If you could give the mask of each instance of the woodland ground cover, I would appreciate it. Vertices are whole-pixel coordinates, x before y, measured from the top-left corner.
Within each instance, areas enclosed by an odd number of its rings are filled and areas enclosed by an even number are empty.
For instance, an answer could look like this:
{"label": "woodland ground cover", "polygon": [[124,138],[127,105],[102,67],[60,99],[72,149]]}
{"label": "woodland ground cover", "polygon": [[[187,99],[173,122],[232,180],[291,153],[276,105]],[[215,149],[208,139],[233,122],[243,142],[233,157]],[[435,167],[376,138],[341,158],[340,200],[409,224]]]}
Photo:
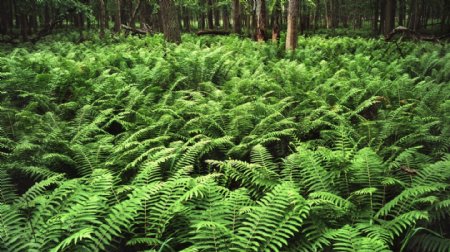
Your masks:
{"label": "woodland ground cover", "polygon": [[450,176],[448,148],[450,143],[450,51],[448,45],[401,42],[402,57],[394,44],[375,39],[310,37],[300,39],[295,53],[285,53],[283,46],[257,43],[236,37],[202,38],[186,35],[180,45],[166,43],[161,36],[141,38],[119,37],[76,44],[67,39],[60,38],[17,48],[4,48],[0,53],[0,246],[2,251],[341,251],[449,251],[449,219],[450,201],[448,190]]}

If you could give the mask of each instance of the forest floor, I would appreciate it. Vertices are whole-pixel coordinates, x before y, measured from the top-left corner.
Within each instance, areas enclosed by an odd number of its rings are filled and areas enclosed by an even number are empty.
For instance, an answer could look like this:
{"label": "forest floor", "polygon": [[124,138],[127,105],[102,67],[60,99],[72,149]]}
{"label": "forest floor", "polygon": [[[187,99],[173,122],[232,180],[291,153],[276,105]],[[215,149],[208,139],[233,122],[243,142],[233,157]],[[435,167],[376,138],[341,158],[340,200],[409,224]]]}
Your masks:
{"label": "forest floor", "polygon": [[258,43],[233,36],[221,37],[198,37],[184,34],[181,45],[167,44],[162,37],[118,37],[74,43],[71,36],[50,37],[35,45],[1,46],[0,57],[0,250],[5,251],[144,251],[325,251],[393,251],[417,249],[421,251],[449,251],[450,198],[448,193],[450,177],[450,49],[449,44],[401,42],[401,53],[396,44],[377,39],[314,36],[299,39],[297,51],[286,54],[282,45]]}

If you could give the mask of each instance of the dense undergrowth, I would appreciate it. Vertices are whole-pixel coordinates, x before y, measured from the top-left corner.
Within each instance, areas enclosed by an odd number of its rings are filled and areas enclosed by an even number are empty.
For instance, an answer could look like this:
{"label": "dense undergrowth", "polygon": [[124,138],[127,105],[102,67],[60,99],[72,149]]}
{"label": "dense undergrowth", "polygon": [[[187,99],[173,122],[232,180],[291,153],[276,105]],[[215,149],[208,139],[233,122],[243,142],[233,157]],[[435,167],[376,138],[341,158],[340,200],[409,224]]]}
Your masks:
{"label": "dense undergrowth", "polygon": [[0,251],[352,251],[449,251],[450,171],[448,150],[450,142],[450,51],[448,45],[402,43],[403,59],[394,45],[378,40],[312,37],[300,40],[296,54],[286,54],[279,48],[233,37],[213,38],[184,37],[181,45],[166,44],[160,36],[145,38],[120,38],[76,44],[69,42],[46,42],[32,46],[0,51]]}

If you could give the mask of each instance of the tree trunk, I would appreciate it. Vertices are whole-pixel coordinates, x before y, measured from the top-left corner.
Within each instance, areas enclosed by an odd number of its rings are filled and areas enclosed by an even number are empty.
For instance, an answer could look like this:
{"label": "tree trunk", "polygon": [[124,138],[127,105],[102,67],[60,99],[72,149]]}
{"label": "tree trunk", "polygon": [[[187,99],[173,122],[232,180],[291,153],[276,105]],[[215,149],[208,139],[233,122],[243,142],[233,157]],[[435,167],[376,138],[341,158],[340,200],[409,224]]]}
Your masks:
{"label": "tree trunk", "polygon": [[415,31],[417,28],[417,24],[418,16],[417,18],[418,8],[418,0],[411,0],[410,7],[409,19],[408,24],[408,28]]}
{"label": "tree trunk", "polygon": [[281,5],[279,0],[274,0],[276,1],[273,8],[272,19],[272,41],[275,43],[277,43],[280,37],[280,27]]}
{"label": "tree trunk", "polygon": [[21,14],[20,17],[20,23],[21,33],[23,41],[27,41],[28,39],[27,33],[28,31],[28,24],[27,15],[25,14]]}
{"label": "tree trunk", "polygon": [[120,32],[121,26],[121,11],[120,0],[115,0],[115,7],[114,24],[114,30],[116,33]]}
{"label": "tree trunk", "polygon": [[214,7],[214,21],[215,27],[219,27],[221,26],[220,23],[220,11],[219,7],[215,6],[217,7]]}
{"label": "tree trunk", "polygon": [[384,31],[385,24],[386,18],[386,10],[385,12],[386,5],[386,1],[390,1],[388,0],[380,0],[379,3],[380,3],[379,7],[380,15],[380,23],[379,27],[378,34],[382,34]]}
{"label": "tree trunk", "polygon": [[190,14],[187,8],[185,7],[184,6],[183,11],[184,27],[186,32],[190,32],[191,21]]}
{"label": "tree trunk", "polygon": [[[444,7],[441,11],[441,20],[440,29],[441,33],[446,33],[449,30],[450,30],[449,27],[450,25],[448,24],[447,23],[447,19],[450,19],[449,16],[450,8],[450,4],[447,0],[446,2],[445,0]],[[447,27],[447,31],[446,30],[446,25],[448,25]]]}
{"label": "tree trunk", "polygon": [[399,20],[398,24],[401,26],[404,26],[405,24],[406,7],[405,0],[399,0],[399,12],[398,10],[399,16]]}
{"label": "tree trunk", "polygon": [[319,25],[320,13],[320,0],[316,0],[315,6],[316,6],[315,8],[313,20],[314,21],[313,26],[313,30],[314,34]]}
{"label": "tree trunk", "polygon": [[100,34],[100,38],[104,38],[105,34],[106,20],[106,16],[105,18],[106,12],[105,7],[104,0],[99,0],[99,18]]}
{"label": "tree trunk", "polygon": [[227,30],[228,31],[230,26],[229,15],[228,8],[226,7],[224,7],[223,12],[223,22],[224,30]]}
{"label": "tree trunk", "polygon": [[208,28],[210,29],[214,29],[213,16],[213,5],[212,0],[208,0],[208,10],[207,14],[208,18]]}
{"label": "tree trunk", "polygon": [[340,16],[339,4],[338,0],[331,0],[332,5],[331,8],[332,11],[331,16],[331,25],[333,29],[338,28],[339,24],[339,14]]}
{"label": "tree trunk", "polygon": [[373,12],[372,29],[373,34],[378,34],[378,27],[379,15],[379,11],[380,1],[378,0],[374,0],[372,7],[374,11]]}
{"label": "tree trunk", "polygon": [[387,36],[395,27],[395,22],[396,4],[396,0],[386,0],[385,11],[385,18],[384,35]]}
{"label": "tree trunk", "polygon": [[233,29],[235,33],[240,34],[241,32],[241,22],[240,5],[240,0],[233,0],[232,4],[233,14]]}
{"label": "tree trunk", "polygon": [[290,50],[294,51],[296,49],[297,43],[297,20],[298,14],[299,0],[289,0],[288,15],[287,23],[288,23],[287,31],[286,44],[286,50]]}
{"label": "tree trunk", "polygon": [[133,10],[132,8],[131,17],[130,15],[129,25],[133,28],[135,28],[136,18],[142,3],[142,1],[140,0],[138,0],[137,4]]}
{"label": "tree trunk", "polygon": [[172,0],[160,0],[160,10],[162,21],[164,35],[167,41],[176,43],[180,43],[181,42],[181,38],[177,9]]}
{"label": "tree trunk", "polygon": [[257,0],[256,3],[256,40],[259,42],[264,42],[265,40],[266,20],[266,9],[265,0]]}
{"label": "tree trunk", "polygon": [[206,18],[204,13],[203,12],[200,14],[199,21],[199,29],[204,30],[206,27]]}

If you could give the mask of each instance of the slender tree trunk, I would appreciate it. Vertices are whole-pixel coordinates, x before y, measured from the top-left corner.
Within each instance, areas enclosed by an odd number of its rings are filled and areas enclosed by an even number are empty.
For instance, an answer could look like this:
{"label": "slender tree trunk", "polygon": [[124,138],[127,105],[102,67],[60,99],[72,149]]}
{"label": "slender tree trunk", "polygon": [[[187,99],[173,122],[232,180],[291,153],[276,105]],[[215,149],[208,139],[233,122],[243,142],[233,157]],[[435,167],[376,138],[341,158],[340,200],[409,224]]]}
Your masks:
{"label": "slender tree trunk", "polygon": [[444,4],[443,8],[444,7],[441,11],[441,16],[440,21],[441,19],[440,29],[441,33],[445,33],[446,31],[446,25],[448,25],[447,28],[447,30],[450,30],[449,28],[450,24],[447,24],[447,21],[445,20],[449,19],[450,5],[450,3],[447,1],[446,0]]}
{"label": "slender tree trunk", "polygon": [[380,1],[378,0],[374,0],[373,5],[372,3],[373,12],[372,29],[373,34],[378,34],[378,27],[379,15],[379,11]]}
{"label": "slender tree trunk", "polygon": [[386,7],[386,1],[391,1],[389,0],[380,0],[380,4],[379,8],[380,14],[380,23],[379,27],[378,34],[383,34],[385,29],[386,13],[385,9]]}
{"label": "slender tree trunk", "polygon": [[399,12],[398,10],[399,16],[399,20],[398,24],[401,26],[404,26],[405,24],[405,19],[406,7],[405,0],[399,0]]}
{"label": "slender tree trunk", "polygon": [[332,11],[331,16],[331,25],[333,29],[338,28],[339,24],[339,14],[340,16],[339,4],[338,0],[331,0],[332,5],[331,8]]}
{"label": "slender tree trunk", "polygon": [[416,30],[417,28],[417,24],[418,16],[417,18],[418,8],[418,0],[411,0],[410,5],[410,11],[409,16],[408,27],[413,30]]}
{"label": "slender tree trunk", "polygon": [[206,18],[204,13],[203,12],[200,14],[199,21],[199,29],[203,30],[204,29],[206,28]]}
{"label": "slender tree trunk", "polygon": [[240,34],[241,32],[241,22],[240,5],[240,0],[234,0],[232,1],[233,17],[233,29],[235,33]]}
{"label": "slender tree trunk", "polygon": [[176,43],[180,43],[181,41],[181,36],[178,18],[178,15],[176,7],[173,1],[171,0],[161,0],[159,1],[160,5],[160,11],[161,15],[164,34],[165,37],[167,41]]}
{"label": "slender tree trunk", "polygon": [[208,14],[207,12],[208,20],[208,28],[210,29],[214,29],[213,16],[213,4],[212,0],[208,0]]}
{"label": "slender tree trunk", "polygon": [[286,46],[286,50],[290,50],[294,51],[296,49],[297,43],[297,21],[299,4],[299,0],[289,0],[288,15],[287,23],[288,25],[287,29]]}
{"label": "slender tree trunk", "polygon": [[217,7],[214,7],[214,21],[215,27],[219,27],[221,26],[220,23],[220,11],[219,7],[215,6]]}
{"label": "slender tree trunk", "polygon": [[256,4],[256,40],[259,42],[263,42],[265,41],[266,23],[266,9],[265,0],[257,0]]}
{"label": "slender tree trunk", "polygon": [[332,9],[330,8],[331,4],[331,1],[334,1],[332,0],[325,0],[325,14],[326,28],[328,29],[332,27],[332,17],[331,19],[332,13],[331,15]]}
{"label": "slender tree trunk", "polygon": [[272,41],[275,43],[277,43],[280,37],[280,28],[281,4],[279,0],[276,0],[276,1],[273,8],[272,19]]}
{"label": "slender tree trunk", "polygon": [[395,21],[396,5],[396,0],[386,0],[385,13],[385,22],[384,33],[385,37],[387,35],[394,29],[395,25]]}
{"label": "slender tree trunk", "polygon": [[225,30],[229,30],[230,25],[229,16],[229,12],[227,7],[224,7],[223,12],[223,25]]}
{"label": "slender tree trunk", "polygon": [[183,7],[183,17],[184,29],[186,32],[190,32],[190,25],[191,27],[190,22],[191,22],[190,19],[190,14],[187,8],[185,7]]}
{"label": "slender tree trunk", "polygon": [[99,18],[100,34],[100,38],[104,38],[105,34],[106,20],[106,12],[105,7],[104,0],[99,0]]}
{"label": "slender tree trunk", "polygon": [[21,14],[20,17],[20,23],[21,33],[23,41],[27,41],[28,39],[27,32],[28,34],[28,24],[27,15],[25,14]]}
{"label": "slender tree trunk", "polygon": [[4,1],[1,1],[0,4],[0,34],[7,34],[7,13],[9,10],[8,5],[7,7],[8,2]]}
{"label": "slender tree trunk", "polygon": [[132,11],[129,22],[130,26],[134,28],[135,26],[137,14],[139,13],[139,8],[140,10],[142,2],[143,1],[139,0],[138,1],[134,9],[132,9]]}
{"label": "slender tree trunk", "polygon": [[313,28],[314,33],[315,33],[317,28],[319,27],[320,11],[320,0],[316,0],[316,2],[314,14],[313,21],[314,19]]}
{"label": "slender tree trunk", "polygon": [[121,1],[119,0],[115,0],[115,7],[114,24],[114,30],[116,33],[120,32],[121,26]]}

